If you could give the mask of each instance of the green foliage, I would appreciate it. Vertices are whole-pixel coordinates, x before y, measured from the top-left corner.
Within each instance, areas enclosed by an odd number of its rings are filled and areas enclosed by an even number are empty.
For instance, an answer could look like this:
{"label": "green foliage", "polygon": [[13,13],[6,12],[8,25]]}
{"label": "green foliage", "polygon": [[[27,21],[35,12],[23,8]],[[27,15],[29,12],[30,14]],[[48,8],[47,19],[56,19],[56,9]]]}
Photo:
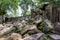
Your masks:
{"label": "green foliage", "polygon": [[22,9],[23,9],[23,13],[21,14],[26,15],[27,10],[28,12],[29,7],[27,6],[33,6],[34,4],[32,0],[20,0],[20,3],[19,4]]}
{"label": "green foliage", "polygon": [[27,11],[26,14],[26,15],[30,15],[31,13],[31,11]]}
{"label": "green foliage", "polygon": [[0,0],[0,6],[2,9],[6,9],[10,7],[13,7],[11,8],[16,9],[18,5],[18,0]]}
{"label": "green foliage", "polygon": [[43,32],[47,34],[52,32],[52,29],[50,29],[44,26],[46,25],[42,22],[39,26],[39,29]]}
{"label": "green foliage", "polygon": [[6,12],[6,10],[4,9],[0,9],[0,15],[4,15]]}
{"label": "green foliage", "polygon": [[[28,12],[29,7],[27,6],[30,6],[32,8],[37,8],[42,7],[45,2],[49,2],[50,4],[50,0],[33,0],[35,1],[31,0],[0,0],[0,9],[4,9],[2,11],[6,10],[4,11],[8,10],[11,11],[11,9],[15,10],[19,7],[17,6],[20,5],[20,6],[23,10],[23,13],[21,14],[25,14],[30,15],[30,12]],[[56,5],[60,7],[60,1],[58,0],[57,1],[55,0]],[[0,15],[2,13],[0,10]],[[18,4],[18,3],[19,3],[20,4]],[[27,13],[26,14],[26,12],[27,12]],[[17,15],[17,14],[16,13],[16,15]]]}
{"label": "green foliage", "polygon": [[38,1],[41,3],[44,2],[50,2],[50,0],[35,0]]}
{"label": "green foliage", "polygon": [[[0,0],[0,14],[3,14],[4,13],[5,14],[6,13],[6,10],[10,10],[11,8],[15,10],[18,8],[18,0]],[[2,11],[4,11],[2,12]],[[5,12],[5,13],[4,12]]]}
{"label": "green foliage", "polygon": [[59,8],[60,6],[60,0],[56,1],[55,2],[55,6],[56,4]]}
{"label": "green foliage", "polygon": [[19,14],[15,11],[17,10],[14,10],[14,16],[17,17],[18,17]]}
{"label": "green foliage", "polygon": [[45,26],[43,22],[39,25],[39,29],[42,30],[43,30]]}

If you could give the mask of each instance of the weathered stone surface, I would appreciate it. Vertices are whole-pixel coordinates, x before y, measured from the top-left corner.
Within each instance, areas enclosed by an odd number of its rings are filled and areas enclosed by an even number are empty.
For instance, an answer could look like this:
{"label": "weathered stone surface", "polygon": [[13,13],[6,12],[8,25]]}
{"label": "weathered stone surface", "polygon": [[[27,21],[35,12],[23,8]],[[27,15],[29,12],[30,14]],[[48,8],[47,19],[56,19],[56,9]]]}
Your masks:
{"label": "weathered stone surface", "polygon": [[4,29],[0,31],[0,35],[3,35],[8,33],[12,31],[11,30],[14,28],[12,27],[6,27],[8,28],[4,28]]}
{"label": "weathered stone surface", "polygon": [[41,22],[42,22],[42,18],[40,16],[39,20],[36,20],[35,23],[37,24]]}
{"label": "weathered stone surface", "polygon": [[37,28],[36,25],[26,25],[23,29],[22,31],[21,29],[21,32],[22,34],[28,30],[33,30]]}
{"label": "weathered stone surface", "polygon": [[49,35],[52,39],[53,40],[60,40],[60,35],[54,34],[50,35]]}
{"label": "weathered stone surface", "polygon": [[60,23],[58,22],[56,22],[54,26],[55,31],[59,33],[60,35]]}
{"label": "weathered stone surface", "polygon": [[0,25],[0,29],[1,31],[4,27],[1,23]]}
{"label": "weathered stone surface", "polygon": [[1,15],[0,16],[0,24],[2,24],[4,19],[3,19]]}
{"label": "weathered stone surface", "polygon": [[48,27],[49,28],[51,28],[52,30],[53,26],[52,23],[50,23],[52,22],[47,19],[45,20],[44,21]]}
{"label": "weathered stone surface", "polygon": [[24,38],[24,40],[38,40],[38,38],[41,38],[44,33],[37,33],[39,34],[35,34],[30,37]]}
{"label": "weathered stone surface", "polygon": [[4,27],[7,27],[5,28],[10,27],[14,25],[10,23],[6,23],[5,25],[4,23]]}
{"label": "weathered stone surface", "polygon": [[22,36],[20,34],[16,33],[12,33],[11,36],[10,36],[5,40],[22,40]]}
{"label": "weathered stone surface", "polygon": [[0,40],[5,40],[5,38],[0,38]]}
{"label": "weathered stone surface", "polygon": [[23,37],[23,38],[30,37],[30,35],[29,34],[25,34]]}

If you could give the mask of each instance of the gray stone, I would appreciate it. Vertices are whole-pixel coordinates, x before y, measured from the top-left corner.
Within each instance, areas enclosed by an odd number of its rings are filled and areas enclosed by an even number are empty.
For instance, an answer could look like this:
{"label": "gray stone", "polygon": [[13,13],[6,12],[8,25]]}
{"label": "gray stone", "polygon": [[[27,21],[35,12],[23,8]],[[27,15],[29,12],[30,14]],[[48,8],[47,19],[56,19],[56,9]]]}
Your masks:
{"label": "gray stone", "polygon": [[6,40],[22,40],[22,36],[20,34],[16,33],[12,33],[11,35],[6,38]]}
{"label": "gray stone", "polygon": [[0,25],[0,32],[3,28],[4,30],[4,27],[1,23]]}
{"label": "gray stone", "polygon": [[60,40],[60,35],[54,34],[50,35],[49,35],[52,39],[53,40]]}
{"label": "gray stone", "polygon": [[38,38],[41,38],[44,33],[37,33],[39,34],[35,34],[29,37],[23,39],[26,40],[38,40]]}
{"label": "gray stone", "polygon": [[2,35],[7,34],[13,30],[13,27],[6,27],[8,28],[4,28],[4,29],[0,31],[0,35]]}
{"label": "gray stone", "polygon": [[58,22],[56,22],[54,26],[54,28],[56,32],[60,33],[60,23]]}

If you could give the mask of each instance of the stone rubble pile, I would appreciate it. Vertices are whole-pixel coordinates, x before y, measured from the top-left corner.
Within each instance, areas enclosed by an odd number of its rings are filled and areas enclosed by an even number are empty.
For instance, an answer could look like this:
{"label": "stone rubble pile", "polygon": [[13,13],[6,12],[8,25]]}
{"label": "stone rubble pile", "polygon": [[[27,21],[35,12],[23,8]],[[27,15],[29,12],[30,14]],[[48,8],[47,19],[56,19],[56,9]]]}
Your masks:
{"label": "stone rubble pile", "polygon": [[[42,32],[39,29],[37,29],[37,25],[38,23],[42,22],[42,19],[41,20],[39,19],[39,20],[33,22],[33,24],[29,24],[29,22],[26,21],[27,20],[17,21],[13,23],[10,23],[8,22],[8,23],[3,23],[3,24],[0,24],[0,40],[60,40],[60,35],[57,34],[53,34],[53,33],[52,34],[48,34],[48,35]],[[47,24],[47,30],[49,27],[50,29],[53,28],[53,26],[49,20],[46,19],[46,20],[44,21]],[[59,27],[60,25],[59,23],[56,25],[54,30],[56,29],[57,26]],[[59,29],[59,28],[58,28]],[[57,30],[56,31],[57,31]],[[48,37],[49,36],[49,37]]]}

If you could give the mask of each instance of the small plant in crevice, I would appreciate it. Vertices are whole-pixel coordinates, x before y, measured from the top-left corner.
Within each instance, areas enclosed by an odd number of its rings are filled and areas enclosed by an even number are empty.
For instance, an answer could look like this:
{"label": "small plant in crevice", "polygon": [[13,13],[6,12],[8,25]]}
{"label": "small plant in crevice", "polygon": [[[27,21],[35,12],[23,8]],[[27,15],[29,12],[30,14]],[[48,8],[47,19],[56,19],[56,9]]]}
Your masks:
{"label": "small plant in crevice", "polygon": [[44,23],[42,22],[41,22],[37,24],[37,28],[42,31],[43,31],[44,27]]}
{"label": "small plant in crevice", "polygon": [[37,27],[37,28],[46,34],[53,32],[52,31],[52,29],[47,28],[44,23],[45,22],[42,22],[38,24]]}

